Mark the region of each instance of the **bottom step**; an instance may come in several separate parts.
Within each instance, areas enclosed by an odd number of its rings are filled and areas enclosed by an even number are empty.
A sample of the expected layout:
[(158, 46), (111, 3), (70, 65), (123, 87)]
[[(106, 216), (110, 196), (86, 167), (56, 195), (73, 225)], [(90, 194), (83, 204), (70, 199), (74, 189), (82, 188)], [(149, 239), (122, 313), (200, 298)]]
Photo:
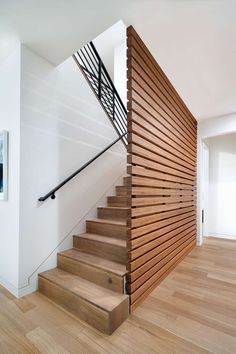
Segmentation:
[(109, 334), (113, 333), (125, 320), (129, 314), (129, 299), (128, 295), (120, 294), (106, 289), (72, 274), (56, 268), (40, 274), (39, 277), (39, 291), (75, 315), (104, 333)]

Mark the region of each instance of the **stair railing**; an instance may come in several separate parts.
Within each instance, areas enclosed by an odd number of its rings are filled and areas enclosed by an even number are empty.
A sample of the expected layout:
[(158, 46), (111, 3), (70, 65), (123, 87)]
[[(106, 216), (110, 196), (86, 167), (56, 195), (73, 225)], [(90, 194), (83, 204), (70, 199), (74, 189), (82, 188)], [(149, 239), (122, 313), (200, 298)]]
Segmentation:
[(90, 42), (74, 54), (73, 57), (75, 61), (81, 70), (101, 104), (108, 116), (111, 122), (119, 135), (124, 134), (122, 140), (125, 146), (127, 146), (127, 137), (125, 133), (127, 132), (127, 111), (106, 69), (93, 43), (94, 42)]
[(48, 193), (42, 197), (41, 196), (38, 200), (39, 202), (43, 202), (49, 198), (53, 199), (54, 200), (56, 198), (55, 193), (71, 180), (84, 170), (87, 167), (104, 153), (108, 150), (119, 141), (124, 138), (127, 134), (127, 132), (119, 136), (116, 140), (111, 143), (105, 148), (91, 159), (81, 167), (73, 173), (67, 178), (59, 184)]
[(91, 42), (75, 53), (73, 57), (75, 61), (81, 70), (100, 102), (105, 111), (118, 134), (118, 138), (110, 144), (67, 178), (46, 194), (38, 199), (39, 202), (43, 202), (49, 198), (54, 199), (56, 198), (55, 193), (76, 176), (119, 141), (121, 140), (126, 148), (128, 143), (127, 138), (127, 111), (111, 79), (95, 47), (93, 43)]

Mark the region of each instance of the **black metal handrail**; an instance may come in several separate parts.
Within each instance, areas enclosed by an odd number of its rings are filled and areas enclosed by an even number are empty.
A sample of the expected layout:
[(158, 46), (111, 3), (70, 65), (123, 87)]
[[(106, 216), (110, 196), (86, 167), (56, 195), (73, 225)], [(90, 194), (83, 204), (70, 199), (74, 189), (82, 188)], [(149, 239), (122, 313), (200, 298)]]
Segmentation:
[(96, 95), (114, 127), (119, 135), (119, 136), (123, 134), (122, 142), (127, 146), (127, 138), (125, 133), (127, 132), (127, 111), (106, 69), (93, 43), (94, 42), (90, 42), (74, 54), (73, 57), (76, 63), (79, 67)]
[(93, 43), (91, 42), (78, 51), (78, 52), (73, 55), (75, 61), (88, 81), (91, 87), (98, 98), (101, 104), (104, 109), (117, 132), (119, 137), (86, 163), (44, 196), (39, 198), (38, 201), (43, 202), (49, 198), (55, 199), (55, 193), (71, 180), (75, 177), (99, 157), (108, 150), (120, 140), (127, 146), (127, 111), (111, 79), (95, 47)]
[(126, 132), (121, 135), (114, 141), (111, 143), (105, 148), (91, 159), (81, 167), (73, 173), (67, 178), (57, 186), (44, 196), (39, 198), (38, 201), (43, 202), (49, 198), (54, 199), (56, 198), (55, 193), (71, 180), (75, 177), (87, 167), (104, 153), (108, 150), (120, 140), (125, 137), (126, 134), (127, 136), (127, 132)]

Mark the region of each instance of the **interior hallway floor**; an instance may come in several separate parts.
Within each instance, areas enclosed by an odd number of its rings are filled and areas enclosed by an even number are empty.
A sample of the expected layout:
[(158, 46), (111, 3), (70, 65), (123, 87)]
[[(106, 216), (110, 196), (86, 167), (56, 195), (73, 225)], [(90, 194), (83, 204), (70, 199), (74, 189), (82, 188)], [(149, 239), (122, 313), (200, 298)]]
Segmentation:
[(18, 300), (1, 287), (0, 290), (0, 354), (18, 354), (37, 353), (54, 354), (74, 353), (78, 354), (109, 353), (124, 353), (141, 354), (158, 353), (162, 354), (171, 353), (189, 354), (194, 353), (208, 353), (231, 354), (236, 353), (236, 241), (212, 238), (205, 238), (203, 247), (194, 249), (158, 287), (112, 336), (103, 335), (68, 313), (37, 292)]

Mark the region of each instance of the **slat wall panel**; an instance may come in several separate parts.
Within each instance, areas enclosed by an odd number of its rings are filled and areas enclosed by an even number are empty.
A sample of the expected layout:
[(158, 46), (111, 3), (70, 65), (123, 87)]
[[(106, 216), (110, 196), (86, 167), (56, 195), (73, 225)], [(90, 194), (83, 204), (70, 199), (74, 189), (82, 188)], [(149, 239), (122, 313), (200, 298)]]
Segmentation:
[(139, 36), (132, 27), (127, 28), (128, 102), (128, 167), (127, 171), (130, 176), (127, 180), (130, 206), (131, 204), (131, 216), (128, 222), (128, 268), (129, 272), (127, 288), (130, 295), (131, 311), (153, 290), (186, 255), (196, 244), (196, 142), (197, 122), (177, 93)]

